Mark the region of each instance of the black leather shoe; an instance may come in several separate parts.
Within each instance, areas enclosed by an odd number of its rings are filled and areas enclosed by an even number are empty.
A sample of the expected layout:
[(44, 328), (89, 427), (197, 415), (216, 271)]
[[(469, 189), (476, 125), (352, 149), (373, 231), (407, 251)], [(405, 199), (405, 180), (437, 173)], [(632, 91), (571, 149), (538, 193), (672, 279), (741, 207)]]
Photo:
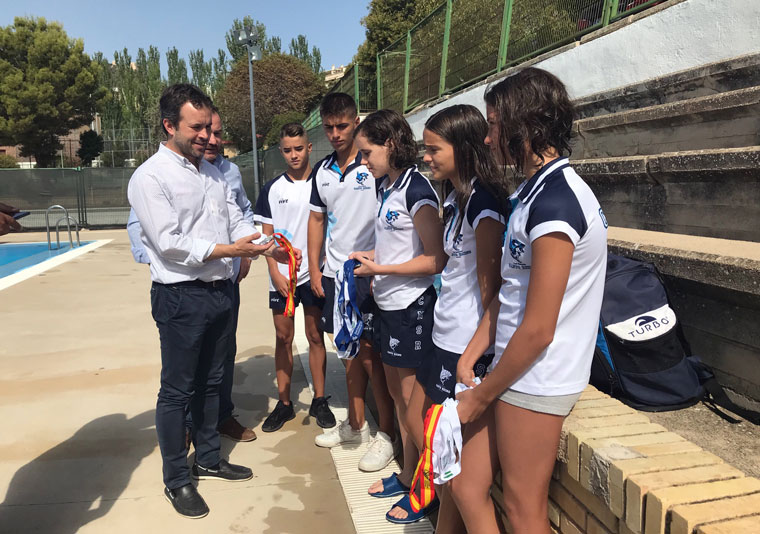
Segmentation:
[(188, 484), (179, 488), (172, 490), (165, 488), (164, 493), (166, 498), (173, 506), (176, 512), (182, 516), (188, 518), (196, 519), (204, 517), (209, 513), (209, 509), (204, 500), (192, 484)]
[(275, 408), (266, 419), (262, 425), (262, 431), (267, 432), (273, 432), (278, 430), (283, 426), (285, 422), (289, 421), (295, 418), (295, 414), (292, 402), (286, 406), (280, 399)]
[(243, 466), (231, 464), (222, 459), (219, 464), (211, 468), (207, 468), (195, 463), (192, 468), (192, 472), (193, 478), (201, 480), (204, 479), (211, 479), (229, 481), (235, 482), (248, 480), (252, 478), (253, 474), (251, 469)]
[(337, 424), (334, 416), (329, 407), (328, 402), (329, 396), (324, 397), (315, 397), (310, 405), (309, 415), (316, 418), (316, 421), (319, 426), (323, 428), (332, 428)]

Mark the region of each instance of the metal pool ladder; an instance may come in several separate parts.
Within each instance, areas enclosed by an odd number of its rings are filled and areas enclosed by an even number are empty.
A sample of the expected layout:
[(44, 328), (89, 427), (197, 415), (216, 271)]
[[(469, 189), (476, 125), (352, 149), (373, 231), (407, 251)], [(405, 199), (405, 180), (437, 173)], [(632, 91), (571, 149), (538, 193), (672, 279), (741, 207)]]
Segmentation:
[[(67, 209), (60, 205), (53, 205), (48, 207), (45, 214), (48, 248), (49, 250), (57, 250), (61, 248), (59, 231), (61, 222), (65, 221), (68, 232), (70, 247), (74, 248), (70, 223), (74, 223), (76, 232), (77, 242), (77, 246), (81, 246), (78, 223), (76, 219), (70, 216)], [(64, 215), (58, 219), (55, 225), (57, 247), (53, 249), (51, 243), (51, 230), (49, 220), (50, 212), (57, 210), (62, 210)]]

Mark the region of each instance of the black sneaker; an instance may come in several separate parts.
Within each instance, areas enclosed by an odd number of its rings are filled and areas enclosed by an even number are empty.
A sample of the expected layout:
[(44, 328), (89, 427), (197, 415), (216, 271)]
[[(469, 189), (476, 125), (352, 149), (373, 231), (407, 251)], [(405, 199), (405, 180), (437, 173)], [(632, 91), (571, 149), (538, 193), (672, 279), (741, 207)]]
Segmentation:
[(176, 512), (184, 517), (195, 519), (204, 517), (209, 513), (209, 509), (205, 502), (192, 484), (188, 484), (179, 488), (172, 490), (165, 488), (164, 493), (166, 498), (173, 506)]
[(310, 407), (309, 414), (310, 416), (315, 417), (318, 425), (323, 428), (333, 428), (336, 424), (336, 420), (328, 405), (328, 400), (331, 396), (315, 397), (312, 402)]
[(211, 468), (207, 468), (195, 463), (192, 468), (192, 477), (199, 480), (204, 479), (212, 479), (236, 482), (248, 480), (252, 478), (253, 474), (251, 469), (243, 466), (231, 464), (222, 459), (219, 464)]
[(292, 403), (285, 405), (280, 399), (274, 409), (266, 419), (262, 426), (262, 431), (267, 432), (273, 432), (278, 430), (283, 426), (285, 422), (289, 421), (295, 418), (295, 414)]

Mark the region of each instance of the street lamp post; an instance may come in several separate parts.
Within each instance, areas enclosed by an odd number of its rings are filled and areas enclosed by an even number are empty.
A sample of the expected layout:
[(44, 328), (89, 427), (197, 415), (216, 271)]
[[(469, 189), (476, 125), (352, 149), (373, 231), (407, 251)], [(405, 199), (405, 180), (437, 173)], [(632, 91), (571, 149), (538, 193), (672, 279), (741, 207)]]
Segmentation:
[(254, 167), (254, 197), (258, 198), (260, 189), (259, 178), (259, 170), (257, 148), (255, 120), (254, 88), (253, 83), (252, 62), (261, 58), (261, 49), (256, 43), (258, 36), (255, 29), (247, 26), (242, 29), (238, 30), (238, 42), (245, 45), (247, 49), (248, 59), (251, 117), (252, 141), (252, 148)]

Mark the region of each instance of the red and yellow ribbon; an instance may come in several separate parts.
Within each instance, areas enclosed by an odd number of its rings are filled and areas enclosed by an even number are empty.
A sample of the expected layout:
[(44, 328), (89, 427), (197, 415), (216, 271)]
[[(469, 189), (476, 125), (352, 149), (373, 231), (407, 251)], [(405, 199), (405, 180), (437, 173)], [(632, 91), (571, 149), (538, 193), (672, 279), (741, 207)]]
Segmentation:
[(298, 272), (297, 265), (297, 261), (294, 249), (292, 245), (286, 237), (282, 233), (274, 232), (273, 237), (277, 244), (288, 252), (289, 282), (288, 295), (285, 309), (283, 315), (287, 317), (293, 317), (295, 313), (295, 293), (297, 286), (297, 276)]
[(412, 510), (416, 513), (430, 504), (435, 497), (434, 477), (433, 466), (433, 440), (439, 420), (441, 416), (443, 408), (442, 404), (434, 404), (428, 409), (424, 423), (423, 450), (416, 468), (409, 494), (410, 502)]

